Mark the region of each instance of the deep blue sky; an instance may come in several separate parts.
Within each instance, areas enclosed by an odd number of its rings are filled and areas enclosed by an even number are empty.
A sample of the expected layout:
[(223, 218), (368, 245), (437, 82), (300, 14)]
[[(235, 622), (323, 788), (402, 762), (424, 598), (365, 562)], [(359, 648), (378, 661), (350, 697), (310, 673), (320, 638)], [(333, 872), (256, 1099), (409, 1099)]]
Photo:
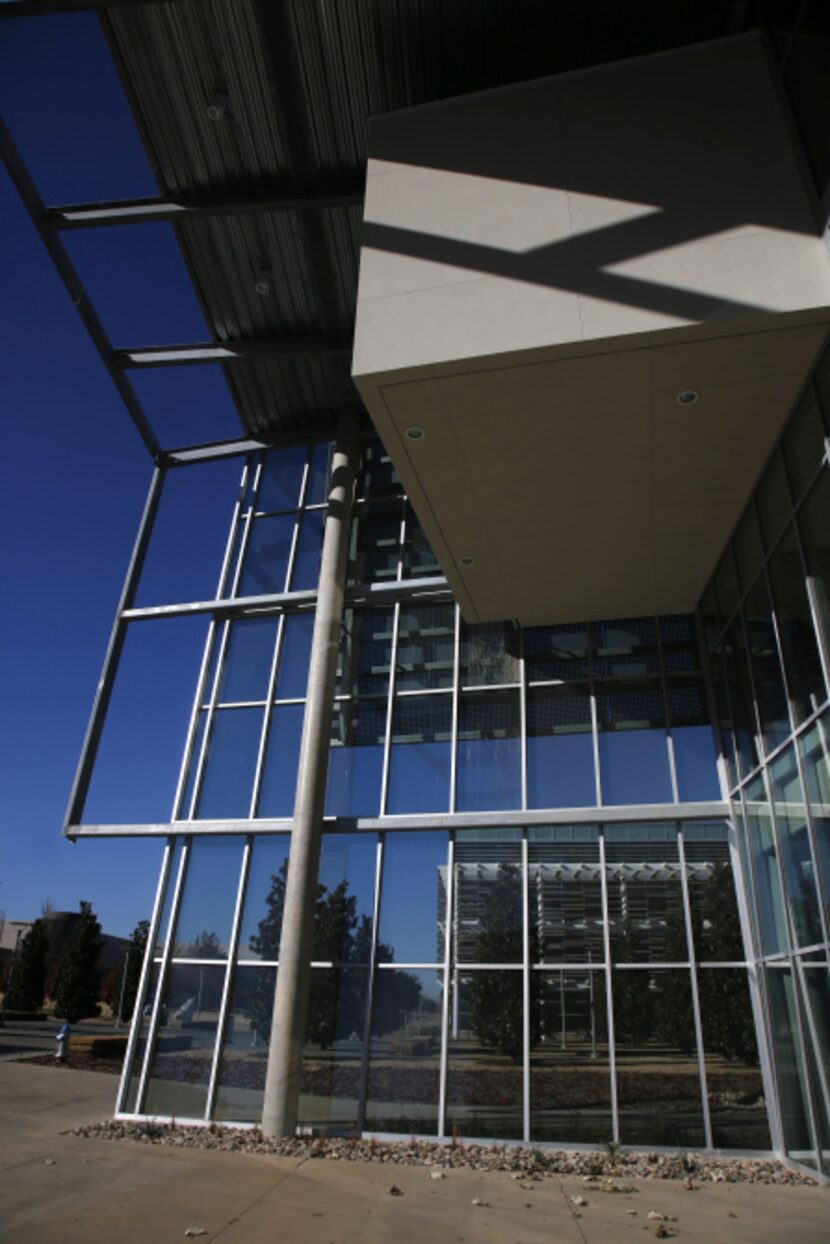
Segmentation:
[[(150, 474), (151, 463), (6, 174), (0, 166), (0, 290), (0, 328), (2, 431), (2, 542), (4, 606), (0, 613), (0, 648), (5, 696), (1, 718), (0, 809), (3, 828), (0, 867), (0, 908), (12, 919), (33, 918), (47, 897), (60, 909), (74, 909), (82, 898), (91, 900), (107, 932), (126, 933), (150, 910), (161, 844), (136, 840), (66, 843), (59, 831), (114, 610)], [(0, 109), (47, 203), (154, 193), (155, 188), (92, 13), (4, 21), (0, 30)], [(119, 274), (104, 255), (96, 273), (111, 272), (100, 288), (105, 324), (116, 341), (141, 323), (154, 324), (149, 282), (127, 289), (141, 274), (141, 264), (127, 263)], [(185, 335), (202, 336), (191, 306), (176, 304), (167, 291), (158, 305), (165, 314), (178, 306)], [(133, 315), (114, 323), (113, 279), (125, 277), (124, 300)], [(179, 323), (161, 323), (159, 332), (170, 339), (178, 335)]]

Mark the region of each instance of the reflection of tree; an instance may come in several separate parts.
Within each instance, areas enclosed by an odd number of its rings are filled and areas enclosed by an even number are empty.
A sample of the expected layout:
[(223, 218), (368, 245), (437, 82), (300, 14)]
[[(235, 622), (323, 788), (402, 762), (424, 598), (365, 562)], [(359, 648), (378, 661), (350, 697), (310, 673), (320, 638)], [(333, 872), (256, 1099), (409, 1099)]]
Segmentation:
[[(372, 932), (372, 919), (365, 914), (357, 916), (357, 896), (348, 894), (348, 882), (344, 880), (332, 890), (320, 882), (317, 889), (312, 956), (313, 960), (333, 962), (337, 967), (314, 971), (310, 996), (306, 1040), (325, 1049), (339, 1039), (364, 1032)], [(372, 1021), (372, 1035), (379, 1036), (400, 1026), (404, 1013), (418, 1008), (422, 987), (416, 977), (402, 971), (390, 970), (383, 973), (382, 1003), (375, 1006)], [(288, 863), (287, 859), (272, 879), (266, 902), (266, 912), (249, 941), (250, 949), (262, 960), (278, 960)], [(245, 1012), (259, 1038), (267, 1041), (270, 1033), (275, 983), (270, 973), (258, 973)], [(379, 941), (376, 950), (377, 962), (392, 962), (394, 950)]]
[[(520, 970), (471, 972), (466, 988), (470, 1027), (482, 1045), (491, 1048), (515, 1061), (521, 1061), (523, 1054), (523, 1015), (524, 1011), (523, 974)], [(475, 960), (481, 963), (522, 963), (524, 958), (522, 878), (520, 865), (500, 865), (495, 881), (486, 883), (475, 948)], [(530, 1041), (534, 1046), (541, 1037), (541, 1001), (542, 983), (537, 973), (530, 973)], [(530, 932), (532, 961), (536, 958), (537, 935), (535, 929)]]
[[(615, 1039), (621, 1043), (635, 1044), (645, 1041), (652, 1035), (654, 1015), (654, 1001), (650, 985), (650, 972), (639, 970), (616, 970), (613, 974), (612, 986)], [(641, 950), (641, 935), (632, 919), (626, 915), (611, 942), (612, 964), (636, 962)]]
[(214, 932), (205, 930), (198, 934), (192, 941), (176, 947), (176, 957), (184, 958), (213, 960), (225, 958), (225, 953), (221, 943)]

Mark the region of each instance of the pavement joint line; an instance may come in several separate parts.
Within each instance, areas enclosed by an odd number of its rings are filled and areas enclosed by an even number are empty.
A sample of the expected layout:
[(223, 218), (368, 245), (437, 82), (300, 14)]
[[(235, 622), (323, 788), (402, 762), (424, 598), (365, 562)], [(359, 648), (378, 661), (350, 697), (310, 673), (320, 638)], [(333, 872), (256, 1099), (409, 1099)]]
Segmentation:
[(249, 1211), (300, 1169), (310, 1158), (303, 1156), (296, 1166), (282, 1173), (280, 1178), (266, 1188), (261, 1194), (256, 1197), (243, 1209), (226, 1223), (215, 1233), (210, 1236), (207, 1244), (218, 1239), (229, 1228), (240, 1221)]
[(561, 1178), (557, 1176), (556, 1181), (559, 1187), (561, 1195), (564, 1199), (567, 1208), (584, 1244), (588, 1244), (587, 1237), (581, 1225), (580, 1217), (576, 1212), (568, 1194), (565, 1191)]
[(33, 1163), (44, 1163), (46, 1159), (54, 1154), (64, 1153), (72, 1148), (72, 1142), (67, 1142), (66, 1144), (49, 1149), (48, 1152), (43, 1152), (21, 1160), (9, 1166), (0, 1166), (0, 1174), (7, 1174), (13, 1171), (32, 1164)]

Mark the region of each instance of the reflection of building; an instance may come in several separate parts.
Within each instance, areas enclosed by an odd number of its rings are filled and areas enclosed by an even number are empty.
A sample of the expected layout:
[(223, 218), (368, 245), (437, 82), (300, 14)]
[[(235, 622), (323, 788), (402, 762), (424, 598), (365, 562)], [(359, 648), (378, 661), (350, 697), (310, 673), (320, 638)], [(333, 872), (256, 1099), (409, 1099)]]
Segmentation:
[[(345, 850), (329, 892), (348, 879), (356, 930), (341, 956), (315, 960), (313, 995), (340, 1021), (320, 1026), (312, 1076), (291, 1065), (279, 1111), (304, 1125), (589, 1141), (766, 1148), (830, 1167), (821, 1138), (828, 1133), (828, 262), (821, 238), (828, 175), (824, 39), (816, 1), (782, 24), (778, 6), (524, 5), (521, 31), (500, 5), (471, 23), (454, 2), (398, 11), (379, 4), (214, 4), (208, 33), (197, 1), (102, 8), (103, 22), (160, 188), (159, 201), (55, 207), (48, 214), (5, 140), (6, 158), (159, 468), (70, 809), (66, 831), (171, 834), (121, 1110), (214, 1118), (261, 1113), (264, 1068), (226, 1057), (233, 1016), (270, 1013), (282, 909), (269, 889), (273, 836), (321, 832), (321, 810), (311, 795), (294, 807), (303, 721), (334, 720), (305, 751), (304, 774), (329, 764), (326, 830)], [(174, 231), (212, 340), (111, 351), (55, 232), (129, 222), (133, 239), (162, 223)], [(176, 945), (215, 938), (208, 967), (222, 995), (213, 1030), (164, 1081), (156, 1024), (182, 967)], [(158, 434), (163, 381), (140, 403), (141, 375), (176, 376), (195, 362), (216, 379), (238, 414), (237, 439), (183, 446)], [(440, 1057), (427, 1071), (371, 1030), (391, 972), (428, 974), (442, 1002)], [(307, 965), (281, 943), (273, 1062), (291, 1061)], [(312, 616), (339, 619), (338, 589), (346, 580), (337, 686), (320, 626), (312, 659)], [(353, 378), (386, 450), (364, 424), (351, 526)], [(596, 999), (590, 1041), (559, 997)], [(336, 434), (334, 497), (321, 573), (330, 441)], [(235, 967), (252, 934), (274, 951)], [(413, 914), (384, 941), (390, 903)], [(558, 1022), (569, 1064), (558, 1066), (548, 1031)], [(163, 713), (145, 712), (154, 677)], [(395, 946), (396, 968), (381, 963), (380, 942)]]

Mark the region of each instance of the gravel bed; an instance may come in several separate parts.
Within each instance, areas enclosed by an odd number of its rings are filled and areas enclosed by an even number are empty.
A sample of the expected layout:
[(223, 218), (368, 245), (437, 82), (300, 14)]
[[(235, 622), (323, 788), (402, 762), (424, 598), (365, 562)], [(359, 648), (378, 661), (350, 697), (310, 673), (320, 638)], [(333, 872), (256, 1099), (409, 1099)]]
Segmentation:
[(604, 1153), (467, 1144), (443, 1144), (427, 1141), (380, 1142), (371, 1139), (323, 1138), (266, 1139), (257, 1129), (240, 1129), (215, 1125), (203, 1128), (156, 1123), (109, 1120), (72, 1129), (69, 1134), (98, 1140), (131, 1140), (139, 1143), (268, 1155), (418, 1166), (440, 1170), (469, 1169), (480, 1171), (505, 1171), (532, 1178), (568, 1175), (605, 1181), (604, 1191), (625, 1191), (613, 1181), (627, 1178), (680, 1179), (690, 1183), (714, 1182), (792, 1185), (811, 1185), (817, 1181), (772, 1159), (727, 1158), (680, 1152), (669, 1154), (617, 1152), (613, 1160)]

